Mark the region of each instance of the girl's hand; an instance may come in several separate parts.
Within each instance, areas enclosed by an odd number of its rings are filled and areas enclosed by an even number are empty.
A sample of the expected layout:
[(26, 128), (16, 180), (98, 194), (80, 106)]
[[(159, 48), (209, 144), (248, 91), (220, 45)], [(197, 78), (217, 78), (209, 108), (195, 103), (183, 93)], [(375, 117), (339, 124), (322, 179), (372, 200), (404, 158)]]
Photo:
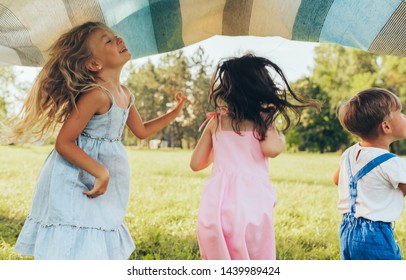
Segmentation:
[(175, 96), (176, 105), (175, 106), (173, 110), (177, 112), (177, 114), (180, 114), (181, 110), (182, 109), (184, 104), (187, 99), (187, 97), (181, 92), (177, 92)]
[(83, 193), (86, 195), (90, 198), (94, 198), (98, 196), (102, 195), (106, 192), (110, 177), (109, 173), (107, 169), (105, 169), (105, 172), (100, 176), (95, 178), (93, 189), (85, 192)]

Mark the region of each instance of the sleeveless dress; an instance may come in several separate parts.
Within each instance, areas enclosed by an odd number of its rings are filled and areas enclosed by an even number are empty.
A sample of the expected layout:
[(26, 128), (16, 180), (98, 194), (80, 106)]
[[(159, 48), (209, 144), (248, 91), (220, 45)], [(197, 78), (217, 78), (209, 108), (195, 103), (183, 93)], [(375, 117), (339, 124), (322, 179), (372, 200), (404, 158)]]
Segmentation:
[(215, 260), (226, 260), (235, 259), (246, 260), (250, 259), (254, 260), (276, 259), (275, 239), (273, 213), (276, 202), (276, 191), (269, 181), (269, 172), (268, 159), (262, 152), (259, 141), (255, 138), (252, 131), (242, 131), (242, 136), (232, 131), (225, 131), (221, 129), (221, 117), (220, 124), (216, 132), (212, 137), (214, 154), (212, 173), (204, 185), (199, 209), (197, 230), (199, 247), (202, 259)]
[(90, 174), (65, 160), (56, 150), (52, 150), (45, 162), (40, 173), (35, 190), (32, 207), (16, 243), (15, 251), (27, 255), (32, 255), (36, 259), (128, 259), (135, 248), (132, 238), (124, 221), (129, 195), (129, 165), (126, 152), (121, 142), (121, 137), (133, 99), (132, 95), (128, 108), (122, 108), (116, 105), (113, 98), (112, 106), (109, 111), (104, 114), (92, 116), (81, 135), (76, 139), (76, 144), (90, 156), (108, 169), (110, 174), (110, 180), (105, 194), (92, 199), (82, 193), (92, 188), (95, 178)]

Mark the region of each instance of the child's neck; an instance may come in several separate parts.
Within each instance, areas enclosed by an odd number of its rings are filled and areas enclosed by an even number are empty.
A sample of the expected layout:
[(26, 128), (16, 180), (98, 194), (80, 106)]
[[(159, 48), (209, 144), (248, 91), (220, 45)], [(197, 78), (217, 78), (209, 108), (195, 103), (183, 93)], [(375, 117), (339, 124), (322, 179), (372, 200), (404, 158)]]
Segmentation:
[(116, 91), (121, 91), (121, 85), (119, 81), (115, 80), (102, 80), (104, 81), (100, 81), (99, 84), (100, 85), (108, 89), (113, 92)]
[(101, 82), (102, 84), (106, 84), (113, 88), (118, 89), (120, 88), (120, 77), (121, 71), (105, 70), (104, 71), (102, 70), (103, 71), (99, 73), (99, 77), (100, 77), (102, 81)]
[(390, 142), (385, 139), (378, 138), (376, 139), (371, 139), (373, 140), (367, 139), (363, 139), (360, 141), (360, 145), (363, 147), (372, 147), (384, 149), (389, 151), (390, 149)]

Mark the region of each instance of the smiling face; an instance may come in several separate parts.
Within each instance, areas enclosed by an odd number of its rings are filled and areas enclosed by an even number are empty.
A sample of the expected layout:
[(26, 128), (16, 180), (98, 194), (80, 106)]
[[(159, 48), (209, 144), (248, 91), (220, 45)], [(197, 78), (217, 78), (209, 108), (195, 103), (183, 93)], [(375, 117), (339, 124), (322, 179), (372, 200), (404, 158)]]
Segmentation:
[(121, 38), (117, 36), (110, 30), (101, 28), (96, 30), (89, 36), (88, 41), (88, 45), (93, 55), (92, 64), (94, 68), (93, 71), (99, 71), (102, 69), (117, 68), (121, 68), (125, 63), (131, 59), (131, 55), (126, 47), (124, 42)]

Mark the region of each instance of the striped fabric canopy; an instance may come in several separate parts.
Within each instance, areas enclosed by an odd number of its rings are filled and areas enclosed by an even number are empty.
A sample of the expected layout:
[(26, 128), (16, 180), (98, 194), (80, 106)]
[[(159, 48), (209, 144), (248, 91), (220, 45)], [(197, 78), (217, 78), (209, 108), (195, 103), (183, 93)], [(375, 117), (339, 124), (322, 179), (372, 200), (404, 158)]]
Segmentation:
[(406, 0), (0, 0), (0, 64), (35, 66), (41, 66), (47, 58), (47, 49), (58, 36), (72, 27), (87, 21), (102, 21), (123, 37), (134, 58), (175, 50), (217, 35), (240, 36), (250, 35), (255, 36), (279, 36), (287, 39), (313, 42), (334, 43), (361, 49), (376, 53), (406, 56)]

